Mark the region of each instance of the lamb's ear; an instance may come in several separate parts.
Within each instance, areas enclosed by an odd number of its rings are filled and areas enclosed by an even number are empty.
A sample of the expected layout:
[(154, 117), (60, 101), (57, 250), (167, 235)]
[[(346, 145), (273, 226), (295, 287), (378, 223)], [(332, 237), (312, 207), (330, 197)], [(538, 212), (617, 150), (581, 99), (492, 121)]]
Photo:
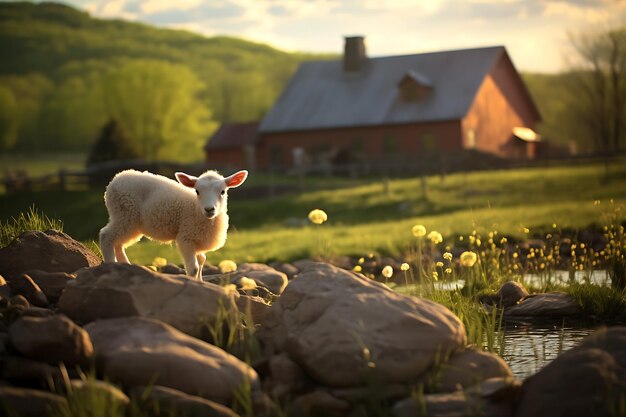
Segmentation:
[(242, 170), (230, 176), (225, 178), (224, 180), (228, 188), (234, 188), (240, 186), (246, 179), (248, 175), (248, 171), (244, 170)]
[(176, 171), (175, 176), (178, 182), (187, 187), (194, 188), (196, 183), (198, 179), (197, 177), (191, 176), (182, 172), (177, 172)]

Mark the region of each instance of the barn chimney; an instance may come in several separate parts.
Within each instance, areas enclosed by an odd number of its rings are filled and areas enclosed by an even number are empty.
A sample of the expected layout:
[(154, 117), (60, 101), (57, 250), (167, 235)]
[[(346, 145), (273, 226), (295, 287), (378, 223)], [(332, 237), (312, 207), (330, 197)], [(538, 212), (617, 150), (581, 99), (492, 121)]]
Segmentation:
[(364, 36), (355, 36), (351, 37), (345, 37), (345, 44), (343, 62), (343, 66), (344, 72), (358, 72), (363, 66), (367, 58), (366, 53), (364, 40)]

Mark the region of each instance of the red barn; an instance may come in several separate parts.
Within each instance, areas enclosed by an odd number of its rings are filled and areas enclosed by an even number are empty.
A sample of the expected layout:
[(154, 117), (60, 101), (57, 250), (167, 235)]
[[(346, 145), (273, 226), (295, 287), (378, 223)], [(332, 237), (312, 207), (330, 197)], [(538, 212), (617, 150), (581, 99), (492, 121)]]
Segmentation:
[(385, 166), (408, 167), (453, 160), (460, 155), (484, 154), (507, 158), (533, 157), (537, 138), (533, 131), (541, 115), (504, 47), (500, 46), (399, 56), (367, 58), (363, 37), (348, 37), (346, 41), (343, 59), (306, 62), (301, 65), (259, 127), (255, 158), (257, 166), (262, 169), (312, 168), (327, 165)]

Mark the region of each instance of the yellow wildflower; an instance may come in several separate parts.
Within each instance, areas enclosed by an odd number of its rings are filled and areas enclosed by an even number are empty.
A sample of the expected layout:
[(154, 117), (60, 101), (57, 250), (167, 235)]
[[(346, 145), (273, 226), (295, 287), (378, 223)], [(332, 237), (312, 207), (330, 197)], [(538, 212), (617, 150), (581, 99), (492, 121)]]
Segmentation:
[(447, 274), (451, 274), (452, 273), (452, 269), (448, 267), (449, 268), (447, 268), (443, 271)]
[(223, 260), (219, 262), (218, 267), (223, 274), (233, 272), (237, 270), (237, 265), (234, 261), (230, 260)]
[(328, 220), (328, 216), (327, 215), (323, 210), (319, 209), (315, 209), (311, 211), (310, 211), (308, 215), (309, 220), (313, 223), (319, 225), (323, 223)]
[(356, 272), (360, 272), (362, 271), (362, 267), (359, 265), (357, 265), (353, 267), (353, 271)]
[(421, 225), (414, 225), (412, 228), (412, 234), (416, 237), (420, 238), (426, 235), (426, 230), (425, 226)]
[(441, 268), (442, 267), (444, 266), (443, 262), (439, 262), (441, 261), (437, 262), (436, 261), (436, 266)]
[(254, 280), (247, 277), (243, 277), (239, 280), (239, 284), (242, 290), (252, 290), (257, 288), (257, 284)]
[(433, 244), (437, 244), (442, 242), (443, 241), (443, 237), (442, 236), (439, 232), (435, 231), (431, 231), (428, 235), (427, 237)]
[(451, 261), (453, 257), (453, 255), (449, 252), (447, 252), (443, 254), (443, 258), (446, 260)]
[(432, 276), (434, 281), (437, 281), (438, 279), (438, 273), (435, 271), (433, 271)]
[(393, 275), (393, 269), (391, 266), (387, 265), (382, 270), (382, 275), (386, 278), (391, 278)]
[(410, 269), (410, 267), (408, 263), (402, 263), (400, 268), (402, 271), (406, 271)]
[(473, 267), (477, 260), (477, 254), (471, 251), (466, 251), (461, 254), (460, 259), (460, 263), (462, 266), (469, 267)]
[(162, 267), (167, 265), (167, 261), (165, 258), (159, 257), (155, 257), (152, 262), (152, 266), (153, 265), (156, 267)]

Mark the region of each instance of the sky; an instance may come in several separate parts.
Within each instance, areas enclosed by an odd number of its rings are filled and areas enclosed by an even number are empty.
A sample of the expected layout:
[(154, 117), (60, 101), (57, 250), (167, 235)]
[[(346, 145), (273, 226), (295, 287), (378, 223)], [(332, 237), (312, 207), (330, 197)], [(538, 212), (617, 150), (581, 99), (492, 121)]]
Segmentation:
[(505, 45), (518, 70), (538, 72), (557, 72), (568, 67), (572, 54), (569, 48), (569, 34), (602, 29), (626, 22), (626, 0), (342, 0), (63, 0), (64, 3), (86, 10), (94, 17), (119, 18), (147, 23), (160, 27), (184, 29), (209, 36), (229, 35), (267, 44), (288, 51), (343, 53), (343, 36), (364, 35), (368, 56), (384, 56), (497, 45)]

